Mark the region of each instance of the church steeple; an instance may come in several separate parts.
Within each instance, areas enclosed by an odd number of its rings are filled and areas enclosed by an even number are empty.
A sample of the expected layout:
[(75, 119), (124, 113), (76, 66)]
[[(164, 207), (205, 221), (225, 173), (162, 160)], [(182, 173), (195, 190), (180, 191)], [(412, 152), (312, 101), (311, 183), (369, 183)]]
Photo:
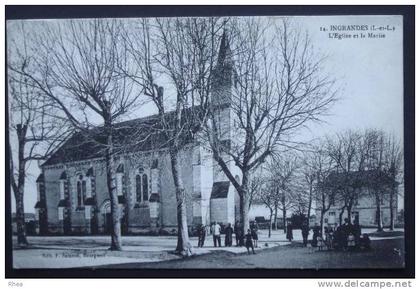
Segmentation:
[(221, 39), (217, 61), (217, 63), (213, 71), (212, 80), (213, 89), (212, 98), (213, 104), (217, 106), (222, 105), (229, 105), (231, 98), (232, 81), (233, 69), (233, 59), (227, 32), (228, 31), (224, 30)]
[(220, 44), (218, 59), (218, 60), (217, 64), (219, 68), (221, 67), (232, 66), (233, 62), (232, 61), (232, 55), (226, 29), (224, 29), (223, 32), (222, 38)]

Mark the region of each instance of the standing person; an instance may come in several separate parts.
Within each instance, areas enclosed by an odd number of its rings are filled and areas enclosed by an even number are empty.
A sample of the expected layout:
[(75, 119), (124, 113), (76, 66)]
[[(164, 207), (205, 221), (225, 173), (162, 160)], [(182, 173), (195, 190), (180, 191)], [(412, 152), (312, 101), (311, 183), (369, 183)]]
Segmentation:
[(332, 248), (332, 228), (326, 227), (324, 228), (325, 234), (325, 244), (328, 250), (331, 250)]
[[(342, 240), (343, 249), (346, 250), (348, 249), (349, 239), (350, 234), (351, 236), (352, 231), (352, 227), (350, 223), (348, 218), (345, 218), (344, 220), (344, 224), (342, 230), (342, 235), (343, 233)], [(350, 238), (353, 239), (354, 237), (354, 236)]]
[(293, 239), (293, 229), (291, 224), (290, 221), (288, 221), (286, 231), (287, 232), (286, 237), (289, 241), (290, 243)]
[(221, 229), (220, 225), (216, 222), (213, 222), (212, 228), (211, 232), (212, 231), (214, 246), (215, 247), (217, 247), (217, 243), (220, 248), (221, 246), (221, 239), (220, 232), (221, 234)]
[(242, 229), (240, 224), (239, 221), (236, 221), (234, 229), (236, 242), (236, 246), (242, 246), (243, 243), (242, 238)]
[(344, 239), (346, 238), (344, 235), (344, 229), (343, 225), (339, 225), (336, 229), (334, 238), (337, 246), (336, 246), (338, 250), (343, 250), (345, 247), (344, 243), (345, 243)]
[(202, 248), (204, 244), (206, 235), (206, 229), (204, 225), (202, 224), (201, 224), (198, 231), (198, 247)]
[(307, 221), (304, 221), (301, 228), (302, 233), (303, 243), (304, 247), (307, 247), (309, 231), (309, 227)]
[(353, 229), (354, 234), (355, 238), (356, 246), (357, 249), (360, 245), (360, 240), (362, 236), (361, 231), (361, 226), (359, 225), (359, 221), (357, 217), (354, 222)]
[(313, 231), (313, 235), (311, 243), (311, 246), (315, 248), (317, 247), (317, 240), (320, 235), (320, 229), (318, 225), (316, 224), (314, 228), (312, 229)]
[(228, 223), (227, 227), (225, 229), (225, 246), (228, 247), (232, 246), (232, 242), (233, 228), (232, 228), (230, 223)]
[(249, 228), (246, 235), (245, 233), (245, 245), (247, 249), (248, 254), (250, 254), (249, 248), (253, 248), (252, 249), (253, 254), (255, 254), (253, 243), (253, 239), (252, 236), (251, 231)]
[(251, 227), (251, 231), (252, 237), (254, 243), (254, 247), (257, 248), (258, 246), (258, 226), (256, 222), (253, 222)]

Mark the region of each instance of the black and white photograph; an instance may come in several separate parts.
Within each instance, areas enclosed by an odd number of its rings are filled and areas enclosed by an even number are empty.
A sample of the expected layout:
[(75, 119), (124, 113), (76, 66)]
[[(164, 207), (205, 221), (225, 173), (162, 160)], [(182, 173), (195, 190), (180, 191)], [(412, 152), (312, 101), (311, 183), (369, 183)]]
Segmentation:
[(99, 272), (103, 269), (165, 270), (238, 269), (365, 269), (404, 270), (407, 265), (407, 231), (414, 208), (407, 208), (408, 198), (414, 199), (414, 182), (406, 183), (407, 165), (414, 173), (413, 156), (406, 153), (407, 119), (407, 91), (415, 91), (407, 87), (404, 46), (406, 25), (415, 25), (399, 13), (345, 15), (344, 8), (339, 15), (314, 15), (290, 13), (239, 15), (144, 15), (125, 17), (38, 17), (6, 20), (6, 171), (6, 208), (6, 238), (10, 237), (12, 269), (79, 269)]

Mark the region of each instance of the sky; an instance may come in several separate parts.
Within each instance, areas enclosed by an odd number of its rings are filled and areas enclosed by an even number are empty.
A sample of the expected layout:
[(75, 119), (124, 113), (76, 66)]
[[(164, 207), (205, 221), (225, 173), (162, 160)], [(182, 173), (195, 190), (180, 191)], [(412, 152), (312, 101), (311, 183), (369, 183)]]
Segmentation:
[[(315, 50), (328, 56), (325, 62), (325, 69), (336, 79), (339, 86), (338, 95), (339, 99), (332, 108), (329, 115), (323, 118), (323, 123), (309, 124), (308, 129), (302, 130), (296, 137), (296, 141), (308, 140), (348, 129), (356, 129), (375, 128), (382, 129), (397, 136), (402, 142), (403, 138), (403, 51), (402, 16), (306, 16), (291, 18), (303, 31), (307, 31)], [(34, 212), (34, 206), (36, 202), (36, 189), (35, 180), (40, 172), (36, 162), (33, 162), (29, 168), (24, 204), (26, 212)], [(344, 33), (351, 38), (334, 38), (331, 31), (332, 27), (347, 27), (351, 25), (369, 29), (368, 31), (334, 31), (340, 33)], [(386, 36), (382, 38), (369, 38), (367, 34), (371, 32), (373, 24), (377, 30), (373, 33), (381, 33)], [(149, 108), (143, 108), (132, 115), (145, 116)], [(12, 212), (16, 209), (12, 197)], [(392, 29), (385, 31), (380, 31), (381, 28)], [(365, 35), (365, 38), (361, 38), (361, 33)], [(8, 31), (9, 36), (14, 31)], [(357, 34), (358, 38), (353, 37)]]

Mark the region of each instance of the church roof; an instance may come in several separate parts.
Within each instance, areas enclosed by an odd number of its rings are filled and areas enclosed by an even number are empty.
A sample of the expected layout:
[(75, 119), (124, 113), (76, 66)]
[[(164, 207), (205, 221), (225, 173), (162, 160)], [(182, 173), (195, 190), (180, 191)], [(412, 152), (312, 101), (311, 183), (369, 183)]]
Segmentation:
[(211, 195), (211, 199), (223, 198), (227, 198), (229, 190), (230, 182), (228, 181), (223, 181), (219, 182), (215, 182), (214, 181)]
[(222, 66), (225, 65), (232, 65), (233, 61), (232, 60), (232, 54), (228, 38), (226, 30), (224, 30), (220, 44), (218, 56), (218, 65)]
[[(168, 145), (167, 137), (161, 125), (160, 119), (158, 115), (153, 115), (147, 117), (135, 119), (114, 124), (113, 129), (113, 135), (114, 149), (115, 153), (121, 153), (145, 151), (164, 148)], [(85, 132), (76, 132), (41, 166), (45, 166), (75, 161), (87, 160), (97, 158), (103, 158), (106, 148), (106, 139), (103, 127), (97, 127)], [(199, 115), (198, 107), (183, 109), (182, 123), (189, 125), (184, 125), (183, 134), (186, 136), (180, 139), (185, 143), (190, 143), (193, 139), (194, 133), (198, 131), (199, 127), (199, 123), (198, 118), (193, 116)], [(175, 119), (175, 114), (173, 111), (165, 114), (165, 118), (171, 128)], [(191, 112), (195, 109), (194, 113)]]

